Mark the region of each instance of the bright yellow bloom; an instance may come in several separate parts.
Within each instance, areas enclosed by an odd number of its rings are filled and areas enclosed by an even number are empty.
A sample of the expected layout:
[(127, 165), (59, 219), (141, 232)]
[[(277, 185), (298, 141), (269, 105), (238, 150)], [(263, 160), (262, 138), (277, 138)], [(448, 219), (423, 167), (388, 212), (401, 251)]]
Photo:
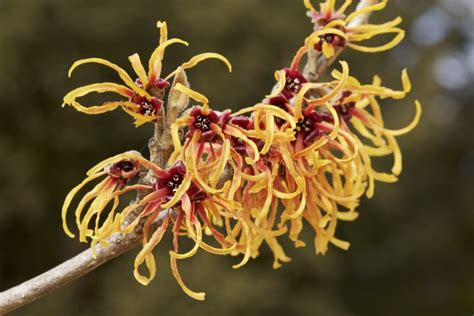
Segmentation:
[[(173, 249), (170, 253), (171, 268), (174, 276), (185, 293), (197, 300), (204, 300), (205, 293), (192, 291), (184, 283), (177, 267), (178, 260), (182, 260), (193, 256), (201, 248), (208, 252), (219, 255), (225, 255), (243, 253), (247, 254), (249, 240), (237, 241), (234, 234), (229, 237), (218, 231), (215, 223), (221, 227), (223, 223), (222, 218), (234, 221), (240, 221), (239, 217), (227, 200), (220, 196), (210, 194), (200, 188), (198, 183), (182, 161), (176, 161), (171, 167), (156, 174), (157, 178), (154, 184), (150, 186), (137, 185), (128, 187), (118, 194), (135, 189), (144, 190), (151, 192), (138, 202), (129, 206), (123, 210), (121, 216), (123, 229), (128, 230), (136, 226), (139, 222), (144, 221), (143, 230), (143, 247), (135, 259), (134, 268), (134, 274), (137, 281), (146, 286), (156, 276), (156, 266), (153, 251), (160, 242), (169, 225), (172, 224), (173, 244)], [(192, 249), (184, 253), (179, 253), (179, 242), (180, 236), (185, 236), (195, 241)], [(123, 221), (128, 215), (137, 210), (141, 210), (135, 221), (129, 224)], [(210, 235), (221, 247), (217, 248), (209, 244), (205, 239), (205, 235)], [(148, 276), (143, 275), (139, 270), (144, 263), (148, 271)], [(240, 264), (244, 264), (249, 258), (246, 254)]]
[[(416, 112), (414, 118), (410, 124), (403, 128), (395, 130), (387, 129), (385, 126), (382, 113), (378, 99), (383, 99), (390, 98), (399, 100), (403, 98), (411, 91), (411, 85), (406, 69), (402, 73), (402, 83), (403, 89), (400, 91), (389, 89), (381, 85), (381, 79), (377, 76), (375, 76), (372, 84), (367, 85), (363, 85), (351, 76), (344, 88), (345, 92), (339, 99), (335, 105), (344, 122), (341, 126), (342, 130), (348, 133), (352, 133), (349, 127), (350, 125), (360, 136), (353, 133), (358, 145), (358, 154), (364, 166), (368, 184), (367, 193), (367, 197), (372, 197), (374, 190), (374, 181), (390, 182), (395, 182), (402, 171), (402, 155), (396, 137), (408, 133), (416, 127), (420, 119), (422, 112), (421, 104), (417, 101), (415, 103)], [(390, 173), (379, 172), (374, 170), (372, 166), (371, 157), (383, 157), (381, 156), (393, 155), (393, 166)], [(337, 77), (342, 75), (336, 71), (333, 74)]]
[[(224, 56), (214, 53), (205, 53), (197, 55), (182, 64), (175, 70), (165, 77), (161, 77), (162, 63), (164, 57), (165, 49), (170, 45), (178, 43), (188, 45), (185, 41), (176, 38), (168, 39), (168, 32), (166, 22), (158, 22), (157, 26), (160, 30), (160, 40), (159, 45), (151, 55), (148, 64), (148, 73), (145, 69), (138, 54), (134, 54), (128, 57), (137, 77), (136, 81), (122, 68), (104, 59), (98, 58), (90, 58), (77, 61), (73, 64), (69, 71), (69, 77), (78, 66), (89, 63), (95, 63), (104, 65), (114, 70), (126, 85), (109, 82), (91, 84), (71, 91), (65, 96), (63, 105), (71, 105), (78, 111), (89, 114), (99, 114), (114, 110), (119, 107), (135, 119), (134, 123), (137, 127), (145, 123), (156, 121), (159, 117), (163, 115), (163, 98), (165, 94), (165, 90), (170, 86), (169, 80), (181, 70), (191, 68), (202, 61), (210, 58), (214, 58), (223, 61), (231, 71), (231, 64)], [(100, 93), (110, 92), (118, 94), (128, 99), (114, 102), (106, 102), (98, 106), (83, 106), (76, 99), (93, 92)]]
[[(328, 0), (320, 4), (320, 10), (316, 10), (309, 0), (304, 0), (305, 6), (309, 10), (308, 14), (315, 25), (314, 32), (310, 37), (309, 45), (314, 47), (318, 51), (322, 52), (326, 58), (330, 58), (334, 56), (337, 48), (349, 47), (358, 51), (374, 53), (388, 50), (394, 47), (402, 41), (406, 32), (398, 27), (402, 20), (400, 16), (388, 22), (381, 24), (366, 24), (354, 26), (350, 23), (363, 14), (381, 10), (385, 8), (387, 0), (378, 3), (355, 11), (346, 16), (345, 12), (352, 2), (351, 0), (345, 0), (341, 7), (336, 10), (335, 6), (336, 0)], [(382, 34), (394, 34), (395, 36), (386, 44), (374, 47), (364, 46), (356, 43), (368, 40)]]
[[(124, 188), (131, 179), (135, 178), (142, 167), (156, 170), (156, 167), (150, 162), (142, 157), (140, 153), (133, 151), (114, 156), (101, 162), (87, 172), (87, 178), (81, 183), (71, 190), (65, 199), (62, 210), (63, 227), (66, 234), (73, 239), (75, 236), (68, 227), (67, 222), (67, 212), (74, 198), (78, 193), (82, 189), (89, 183), (97, 179), (105, 176), (105, 179), (98, 183), (95, 187), (82, 197), (75, 210), (76, 224), (79, 234), (79, 240), (82, 242), (88, 242), (89, 237), (92, 241), (92, 247), (94, 250), (94, 245), (99, 242), (106, 246), (106, 240), (112, 233), (121, 231), (120, 226), (117, 226), (117, 218), (120, 214), (116, 212), (119, 202), (120, 191)], [(108, 212), (104, 220), (103, 215)]]

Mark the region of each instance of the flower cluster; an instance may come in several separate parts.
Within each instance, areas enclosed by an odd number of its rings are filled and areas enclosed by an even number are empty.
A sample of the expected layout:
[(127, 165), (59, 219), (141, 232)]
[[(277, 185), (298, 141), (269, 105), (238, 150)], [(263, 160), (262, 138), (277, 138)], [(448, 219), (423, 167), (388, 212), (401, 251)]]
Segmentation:
[[(159, 166), (133, 150), (102, 161), (87, 173), (88, 177), (67, 195), (62, 212), (64, 229), (70, 237), (75, 237), (67, 225), (67, 212), (75, 195), (89, 183), (104, 178), (82, 197), (75, 210), (76, 224), (81, 242), (91, 242), (93, 251), (98, 242), (106, 247), (108, 238), (114, 233), (127, 234), (135, 230), (143, 231), (143, 245), (134, 262), (134, 275), (139, 282), (146, 285), (156, 276), (156, 266), (153, 251), (169, 229), (173, 237), (170, 253), (171, 269), (178, 283), (189, 296), (199, 300), (204, 300), (204, 293), (191, 291), (184, 283), (177, 267), (178, 261), (192, 256), (200, 249), (219, 255), (241, 256), (241, 261), (233, 266), (237, 269), (259, 255), (260, 248), (265, 244), (273, 251), (275, 269), (290, 260), (280, 243), (282, 236), (287, 235), (298, 248), (306, 245), (299, 235), (306, 224), (314, 230), (314, 245), (316, 253), (325, 254), (331, 244), (346, 251), (350, 243), (337, 237), (336, 232), (338, 221), (354, 221), (358, 216), (357, 209), (361, 196), (373, 197), (376, 182), (395, 182), (402, 171), (402, 156), (396, 138), (411, 131), (420, 120), (421, 106), (416, 102), (416, 113), (412, 122), (402, 129), (389, 129), (385, 126), (379, 101), (386, 99), (403, 99), (412, 88), (406, 70), (402, 71), (400, 91), (385, 87), (376, 75), (368, 85), (361, 83), (349, 73), (349, 63), (340, 62), (340, 70), (333, 69), (331, 81), (312, 83), (301, 71), (301, 61), (313, 49), (322, 51), (326, 58), (333, 57), (336, 47), (349, 47), (364, 51), (378, 51), (392, 47), (402, 39), (403, 31), (397, 28), (400, 18), (381, 25), (350, 26), (352, 21), (361, 14), (382, 9), (386, 1), (354, 12), (346, 17), (344, 13), (351, 1), (347, 1), (336, 11), (334, 0), (326, 0), (317, 12), (308, 0), (304, 2), (315, 25), (315, 32), (309, 35), (289, 66), (276, 72), (277, 81), (273, 90), (262, 102), (235, 112), (228, 110), (221, 112), (210, 106), (208, 98), (182, 82), (168, 83), (173, 76), (207, 58), (217, 58), (231, 67), (226, 58), (216, 53), (207, 53), (193, 57), (163, 79), (160, 73), (165, 48), (174, 43), (186, 43), (179, 39), (167, 39), (166, 23), (158, 22), (162, 39), (149, 60), (149, 72), (145, 71), (136, 53), (129, 58), (138, 77), (135, 81), (121, 68), (103, 59), (93, 58), (75, 62), (71, 71), (81, 64), (93, 62), (109, 66), (119, 74), (126, 86), (110, 83), (93, 84), (73, 90), (65, 96), (64, 102), (85, 113), (96, 114), (120, 108), (133, 117), (137, 126), (149, 122), (159, 123), (166, 118), (164, 103), (167, 89), (191, 100), (194, 104), (170, 124), (170, 140), (174, 149), (165, 165)], [(124, 96), (125, 100), (88, 107), (79, 104), (76, 99), (91, 92), (114, 92)], [(397, 33), (396, 38), (383, 47), (369, 49), (352, 43), (385, 33)], [(373, 166), (373, 160), (385, 156), (393, 156), (393, 167), (388, 171), (378, 171)], [(139, 192), (139, 199), (124, 208), (120, 208), (120, 199), (129, 191)], [(182, 237), (193, 239), (194, 247), (182, 253), (179, 244)], [(143, 173), (151, 181), (144, 181)]]

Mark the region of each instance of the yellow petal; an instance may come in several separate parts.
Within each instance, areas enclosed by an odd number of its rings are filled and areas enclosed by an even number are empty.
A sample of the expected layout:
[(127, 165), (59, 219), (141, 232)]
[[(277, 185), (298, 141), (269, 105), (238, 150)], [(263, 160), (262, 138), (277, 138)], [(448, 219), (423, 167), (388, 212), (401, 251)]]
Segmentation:
[(324, 55), (327, 59), (329, 59), (335, 55), (335, 50), (333, 45), (328, 43), (329, 42), (324, 41), (322, 47), (322, 51)]
[(352, 0), (346, 0), (342, 6), (337, 10), (338, 15), (340, 15), (344, 14), (345, 10), (352, 4)]
[(71, 105), (77, 110), (84, 113), (89, 114), (101, 114), (113, 110), (122, 105), (122, 102), (107, 102), (100, 106), (91, 106), (85, 107), (75, 100), (80, 97), (81, 97), (93, 92), (100, 93), (105, 93), (109, 92), (116, 93), (120, 95), (125, 97), (129, 97), (133, 95), (132, 90), (122, 85), (117, 84), (108, 82), (98, 83), (85, 86), (77, 88), (69, 92), (63, 99), (63, 105)]
[(172, 77), (178, 72), (180, 67), (183, 69), (187, 69), (191, 68), (195, 66), (199, 63), (205, 60), (210, 59), (217, 59), (225, 63), (228, 68), (229, 72), (232, 72), (232, 66), (228, 59), (222, 55), (217, 53), (202, 53), (204, 54), (200, 54), (193, 57), (188, 61), (184, 63), (166, 77), (165, 80), (167, 80)]
[[(138, 282), (144, 285), (148, 285), (151, 280), (153, 280), (156, 274), (156, 266), (154, 258), (152, 251), (161, 240), (167, 228), (169, 220), (169, 216), (166, 216), (162, 224), (153, 234), (149, 241), (145, 243), (143, 247), (135, 259), (134, 264), (134, 275)], [(149, 271), (149, 276), (147, 277), (144, 276), (139, 272), (139, 268), (144, 261)]]
[(160, 29), (160, 44), (162, 44), (168, 40), (168, 30), (167, 23), (164, 21), (157, 21), (156, 27)]
[(175, 89), (187, 95), (196, 101), (204, 105), (206, 105), (210, 102), (209, 101), (206, 96), (198, 92), (179, 83), (178, 82), (174, 88)]
[(349, 242), (338, 239), (336, 237), (332, 237), (329, 241), (334, 245), (339, 248), (347, 251), (349, 249), (350, 245), (350, 243)]
[(420, 103), (421, 102), (417, 101), (415, 102), (416, 108), (416, 113), (414, 118), (411, 123), (407, 126), (401, 129), (395, 130), (391, 130), (379, 127), (374, 125), (373, 128), (379, 130), (388, 135), (396, 136), (400, 136), (408, 133), (414, 129), (418, 124), (421, 117), (422, 112), (422, 108)]
[(178, 269), (177, 264), (177, 259), (172, 256), (170, 256), (170, 260), (171, 268), (173, 274), (177, 282), (184, 292), (189, 296), (197, 300), (201, 301), (205, 300), (205, 293), (201, 292), (195, 292), (189, 289), (184, 283)]
[(91, 63), (95, 63), (103, 65), (111, 68), (116, 71), (119, 76), (124, 82), (126, 85), (139, 94), (143, 96), (148, 96), (146, 97), (151, 98), (149, 94), (141, 88), (135, 84), (131, 78), (126, 71), (117, 65), (107, 60), (100, 58), (88, 58), (86, 59), (82, 59), (77, 61), (73, 64), (69, 70), (68, 75), (70, 77), (75, 69), (79, 66), (84, 64)]
[(140, 59), (139, 55), (136, 53), (128, 57), (135, 72), (145, 88), (148, 86), (148, 79), (146, 71)]
[(277, 83), (273, 90), (271, 94), (266, 96), (267, 99), (273, 98), (281, 94), (284, 89), (286, 85), (286, 74), (285, 70), (280, 70), (275, 72), (275, 78), (277, 81)]
[(398, 45), (404, 38), (405, 36), (405, 31), (404, 31), (400, 29), (394, 29), (383, 33), (385, 34), (388, 33), (396, 33), (396, 36), (389, 42), (383, 45), (375, 47), (370, 47), (358, 45), (349, 42), (347, 46), (355, 50), (368, 53), (373, 53), (386, 51), (391, 49)]
[(92, 175), (88, 177), (81, 183), (75, 187), (70, 191), (66, 197), (62, 208), (62, 213), (61, 211), (62, 216), (63, 228), (65, 232), (70, 238), (74, 238), (75, 236), (69, 229), (67, 225), (67, 218), (66, 220), (67, 211), (75, 195), (88, 183), (99, 177), (104, 175), (106, 173), (104, 172), (99, 172), (99, 173)]
[(317, 12), (317, 11), (314, 7), (311, 2), (311, 0), (304, 0), (304, 4), (307, 9), (313, 12)]
[(151, 55), (149, 62), (149, 76), (150, 80), (156, 80), (161, 74), (161, 62), (164, 57), (165, 50), (168, 46), (176, 43), (181, 44), (188, 46), (189, 44), (185, 41), (180, 39), (174, 38), (159, 43), (160, 44), (154, 51)]

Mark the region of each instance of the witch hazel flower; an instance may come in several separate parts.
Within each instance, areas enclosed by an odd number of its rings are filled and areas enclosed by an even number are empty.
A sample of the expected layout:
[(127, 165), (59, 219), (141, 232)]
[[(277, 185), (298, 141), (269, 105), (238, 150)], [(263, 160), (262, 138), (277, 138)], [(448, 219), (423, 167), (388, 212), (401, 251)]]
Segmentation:
[[(178, 119), (171, 127), (175, 151), (171, 156), (171, 160), (178, 159), (185, 161), (191, 173), (195, 176), (197, 181), (202, 188), (211, 193), (221, 193), (227, 190), (227, 197), (231, 199), (240, 184), (240, 166), (244, 161), (253, 165), (259, 158), (259, 151), (255, 142), (248, 137), (245, 131), (234, 124), (234, 116), (229, 110), (222, 112), (212, 110), (209, 106), (209, 100), (203, 95), (182, 85), (178, 84), (175, 88), (201, 104), (193, 107), (183, 116)], [(234, 170), (229, 189), (226, 182), (221, 184), (220, 189), (218, 186), (222, 175), (225, 171), (226, 166), (230, 166)], [(179, 137), (179, 131), (183, 128), (188, 128), (182, 145)], [(245, 157), (241, 158), (240, 153), (245, 152)]]
[(63, 229), (69, 237), (74, 238), (75, 234), (69, 229), (67, 222), (67, 214), (73, 200), (78, 193), (86, 186), (90, 183), (100, 178), (104, 178), (82, 197), (77, 205), (74, 213), (76, 226), (79, 233), (79, 241), (84, 242), (91, 240), (93, 250), (95, 244), (100, 243), (106, 246), (106, 239), (113, 233), (120, 230), (117, 226), (117, 219), (119, 202), (120, 192), (129, 185), (130, 181), (136, 178), (141, 168), (154, 168), (153, 164), (144, 158), (140, 153), (134, 151), (130, 151), (107, 159), (101, 162), (87, 172), (87, 178), (71, 190), (65, 199), (62, 210)]
[[(91, 84), (75, 89), (70, 92), (65, 96), (63, 105), (69, 105), (74, 107), (78, 111), (88, 114), (100, 114), (120, 108), (135, 119), (134, 123), (137, 127), (149, 122), (154, 122), (158, 119), (163, 116), (163, 101), (166, 91), (170, 86), (170, 79), (174, 77), (179, 71), (191, 68), (203, 61), (210, 58), (217, 59), (225, 63), (231, 72), (231, 66), (228, 60), (222, 55), (215, 53), (205, 53), (197, 55), (182, 64), (175, 70), (166, 76), (161, 78), (162, 64), (166, 48), (173, 44), (182, 44), (188, 46), (187, 42), (177, 38), (168, 39), (168, 31), (166, 22), (158, 21), (157, 26), (160, 30), (160, 41), (159, 45), (150, 56), (148, 63), (148, 71), (146, 71), (142, 63), (138, 54), (134, 54), (128, 57), (137, 78), (135, 80), (121, 67), (104, 59), (98, 58), (89, 58), (80, 60), (75, 62), (70, 69), (68, 74), (71, 76), (75, 69), (84, 64), (94, 63), (103, 65), (110, 68), (116, 72), (126, 85), (109, 82)], [(83, 106), (77, 99), (93, 92), (100, 93), (114, 93), (126, 98), (126, 100), (107, 102), (97, 106)]]
[[(331, 58), (336, 54), (336, 49), (340, 48), (349, 47), (355, 50), (372, 53), (386, 51), (398, 45), (403, 39), (405, 35), (405, 31), (398, 27), (402, 20), (400, 16), (388, 22), (381, 24), (365, 24), (352, 27), (351, 23), (361, 15), (382, 10), (386, 7), (387, 0), (356, 10), (352, 13), (346, 16), (345, 12), (352, 2), (351, 0), (345, 0), (339, 9), (336, 9), (336, 0), (326, 0), (320, 4), (320, 9), (318, 10), (311, 4), (311, 0), (304, 0), (305, 5), (308, 10), (308, 15), (314, 24), (314, 32), (310, 37), (311, 46), (317, 51), (323, 53), (326, 58)], [(356, 43), (372, 39), (372, 38), (384, 34), (394, 34), (395, 36), (388, 43), (374, 47), (364, 46)]]
[[(341, 178), (338, 168), (334, 168), (328, 172), (322, 170), (325, 166), (345, 163), (352, 159), (353, 153), (344, 149), (347, 143), (344, 139), (340, 140), (339, 117), (335, 108), (331, 105), (330, 101), (341, 93), (347, 79), (349, 69), (347, 63), (342, 62), (343, 70), (343, 77), (329, 83), (305, 83), (296, 97), (291, 102), (281, 97), (272, 98), (268, 101), (274, 104), (277, 100), (279, 106), (291, 114), (296, 122), (294, 133), (294, 140), (283, 144), (278, 148), (285, 160), (280, 162), (280, 166), (284, 166), (283, 172), (279, 173), (274, 182), (277, 187), (284, 189), (279, 200), (284, 206), (279, 227), (283, 226), (289, 220), (291, 224), (289, 234), (290, 239), (295, 242), (296, 248), (306, 245), (298, 237), (303, 227), (303, 217), (307, 220), (315, 230), (316, 234), (315, 245), (317, 253), (325, 253), (329, 242), (343, 249), (348, 249), (348, 243), (335, 238), (335, 228), (338, 219), (353, 220), (358, 216), (353, 210), (358, 203), (357, 199), (361, 195), (347, 196), (351, 181), (346, 181), (345, 185), (342, 180), (336, 188), (331, 183), (314, 180), (320, 175), (325, 178), (327, 174), (336, 173), (335, 177)], [(323, 89), (330, 90), (326, 94), (314, 99), (310, 98), (312, 89)], [(338, 208), (338, 200), (342, 200), (350, 212), (341, 213)], [(340, 148), (342, 152), (342, 158), (335, 157), (332, 153)], [(322, 149), (327, 147), (331, 148), (326, 158)]]
[[(354, 137), (358, 144), (358, 152), (366, 171), (367, 181), (368, 185), (367, 194), (369, 198), (373, 196), (374, 190), (374, 182), (378, 181), (391, 183), (397, 181), (402, 169), (402, 154), (397, 141), (396, 137), (404, 135), (410, 132), (418, 125), (422, 112), (422, 108), (419, 101), (415, 101), (415, 115), (412, 121), (404, 128), (393, 130), (385, 127), (380, 101), (389, 98), (397, 100), (405, 98), (407, 94), (411, 91), (411, 84), (406, 70), (404, 70), (401, 77), (403, 90), (393, 90), (382, 86), (380, 77), (376, 76), (371, 84), (365, 85), (361, 84), (357, 79), (350, 77), (345, 88), (344, 92), (336, 102), (335, 106), (344, 122), (341, 126), (341, 130), (347, 133), (352, 133), (351, 130), (356, 130), (359, 136), (353, 133)], [(382, 157), (392, 155), (393, 159), (393, 165), (390, 173), (376, 171), (372, 166), (372, 157)], [(336, 71), (333, 73), (337, 77), (341, 75)]]
[[(219, 232), (214, 223), (216, 218), (226, 217), (237, 221), (238, 218), (226, 200), (220, 196), (212, 195), (201, 189), (193, 176), (187, 169), (183, 161), (179, 160), (165, 170), (159, 170), (155, 172), (156, 180), (151, 186), (137, 185), (128, 187), (123, 191), (138, 190), (145, 190), (150, 193), (137, 203), (129, 206), (123, 210), (121, 218), (125, 219), (128, 215), (138, 209), (142, 210), (135, 221), (129, 224), (127, 230), (136, 226), (139, 222), (144, 221), (143, 230), (143, 247), (135, 259), (134, 268), (134, 274), (138, 282), (146, 286), (156, 276), (156, 265), (153, 252), (168, 229), (173, 233), (173, 246), (170, 252), (170, 260), (172, 272), (178, 283), (186, 294), (198, 300), (204, 300), (205, 293), (191, 291), (184, 283), (178, 269), (177, 262), (193, 256), (201, 248), (208, 252), (219, 255), (227, 255), (233, 253), (245, 253), (248, 246), (244, 243), (236, 241), (232, 243), (223, 233)], [(184, 236), (192, 239), (195, 243), (192, 249), (184, 253), (179, 253), (179, 240)], [(204, 240), (203, 231), (207, 231), (212, 237), (222, 248), (214, 247)], [(144, 263), (148, 271), (148, 277), (142, 274), (139, 269)], [(245, 255), (241, 265), (247, 261), (249, 255)], [(154, 227), (159, 219), (158, 227)], [(124, 221), (121, 225), (127, 225)]]

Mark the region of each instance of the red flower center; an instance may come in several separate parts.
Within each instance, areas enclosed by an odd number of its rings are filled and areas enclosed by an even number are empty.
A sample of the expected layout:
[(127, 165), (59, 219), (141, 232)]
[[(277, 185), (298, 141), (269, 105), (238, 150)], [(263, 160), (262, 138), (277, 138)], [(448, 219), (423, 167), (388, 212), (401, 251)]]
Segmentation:
[[(336, 47), (345, 47), (346, 45), (346, 40), (342, 37), (340, 35), (332, 34), (325, 34), (318, 37), (320, 38), (319, 42), (314, 45), (314, 49), (320, 52), (322, 51), (322, 49), (324, 42)], [(346, 31), (342, 27), (337, 28), (344, 32)]]
[(166, 185), (173, 193), (177, 191), (183, 180), (183, 176), (179, 174), (176, 174), (166, 181)]
[(118, 179), (128, 180), (136, 176), (138, 172), (139, 168), (139, 164), (136, 160), (126, 159), (110, 165), (105, 168), (105, 171), (111, 176)]
[(305, 145), (309, 145), (313, 143), (316, 138), (320, 135), (320, 131), (318, 127), (318, 123), (322, 122), (323, 119), (319, 113), (315, 111), (313, 111), (306, 115), (301, 119), (297, 122), (296, 126), (295, 131), (297, 138), (302, 138)]
[(283, 91), (283, 95), (289, 99), (291, 99), (293, 95), (293, 94), (297, 94), (301, 89), (304, 83), (308, 82), (307, 81), (304, 77), (298, 70), (294, 69), (287, 68), (285, 71), (286, 75), (286, 79), (285, 90)]
[(212, 121), (210, 117), (209, 116), (200, 114), (195, 117), (195, 121), (193, 124), (196, 129), (200, 129), (202, 132), (206, 132), (210, 130)]
[(150, 101), (146, 97), (138, 95), (139, 94), (134, 94), (130, 99), (130, 101), (136, 104), (137, 104), (138, 108), (137, 112), (142, 115), (147, 116), (152, 116), (157, 115), (158, 111), (160, 110), (162, 105), (162, 101), (156, 97), (152, 97)]

